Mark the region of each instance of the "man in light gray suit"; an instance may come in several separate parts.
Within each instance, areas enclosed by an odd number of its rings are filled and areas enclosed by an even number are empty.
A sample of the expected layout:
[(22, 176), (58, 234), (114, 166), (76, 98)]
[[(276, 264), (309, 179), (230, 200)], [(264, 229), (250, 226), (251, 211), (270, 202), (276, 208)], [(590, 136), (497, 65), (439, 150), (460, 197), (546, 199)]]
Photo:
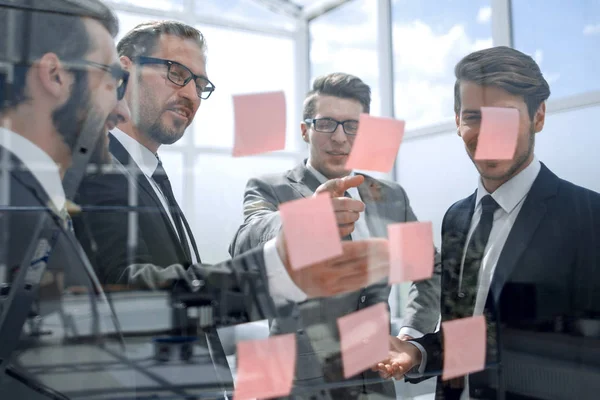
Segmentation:
[[(281, 220), (278, 210), (279, 205), (285, 202), (326, 192), (330, 192), (341, 238), (345, 240), (356, 240), (372, 237), (387, 237), (387, 224), (416, 220), (405, 191), (398, 183), (381, 180), (346, 170), (345, 165), (357, 132), (359, 115), (370, 111), (370, 88), (357, 77), (342, 73), (333, 73), (316, 79), (305, 100), (301, 128), (303, 140), (309, 144), (309, 158), (293, 169), (284, 173), (252, 179), (247, 184), (244, 200), (244, 222), (231, 243), (230, 254), (234, 256), (259, 246), (277, 235), (281, 228)], [(334, 297), (305, 301), (293, 285), (279, 288), (278, 293), (289, 302), (293, 317), (285, 320), (274, 320), (271, 326), (271, 334), (297, 332), (297, 360), (295, 393), (302, 398), (312, 398), (311, 390), (321, 383), (340, 382), (344, 380), (341, 365), (337, 318), (388, 300), (390, 288), (385, 281), (351, 293)], [(439, 264), (433, 279), (414, 283), (411, 288), (403, 332), (408, 338), (434, 331), (439, 315)], [(376, 374), (368, 370), (324, 394), (336, 399), (382, 398), (396, 398), (393, 383), (379, 381)]]

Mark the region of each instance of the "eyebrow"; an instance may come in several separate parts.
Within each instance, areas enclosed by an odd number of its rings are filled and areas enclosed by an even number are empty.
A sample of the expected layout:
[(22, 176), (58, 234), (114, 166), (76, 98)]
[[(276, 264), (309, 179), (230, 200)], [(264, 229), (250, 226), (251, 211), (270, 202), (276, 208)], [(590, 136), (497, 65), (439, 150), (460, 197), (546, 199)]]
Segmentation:
[(481, 111), (478, 109), (475, 110), (471, 109), (466, 109), (468, 110), (464, 110), (460, 113), (463, 115), (467, 114), (474, 115), (481, 115)]

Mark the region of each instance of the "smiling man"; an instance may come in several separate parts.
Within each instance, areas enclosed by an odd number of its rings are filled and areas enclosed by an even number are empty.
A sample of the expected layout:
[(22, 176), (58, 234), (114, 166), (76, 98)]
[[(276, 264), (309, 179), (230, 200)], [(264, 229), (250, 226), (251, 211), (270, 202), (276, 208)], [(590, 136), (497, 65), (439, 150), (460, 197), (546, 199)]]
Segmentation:
[[(354, 241), (367, 238), (387, 236), (387, 224), (416, 220), (406, 193), (399, 184), (348, 171), (345, 166), (357, 133), (360, 114), (370, 112), (371, 92), (369, 86), (357, 77), (343, 73), (333, 73), (316, 79), (304, 102), (303, 121), (300, 126), (302, 138), (309, 146), (309, 158), (288, 172), (252, 179), (248, 182), (244, 199), (244, 223), (239, 229), (230, 247), (230, 254), (236, 255), (260, 245), (276, 236), (281, 229), (281, 220), (278, 210), (279, 205), (285, 202), (326, 192), (330, 192), (341, 238)], [(298, 305), (299, 319), (276, 320), (270, 329), (273, 334), (298, 332), (298, 353), (295, 384), (305, 386), (298, 391), (306, 391), (318, 383), (343, 381), (343, 376), (339, 362), (339, 335), (337, 331), (337, 318), (381, 302), (387, 304), (390, 288), (385, 281), (342, 296), (305, 302)], [(430, 280), (418, 282), (412, 286), (402, 334), (414, 337), (434, 330), (439, 314), (439, 275)], [(394, 386), (389, 383), (377, 383), (365, 384), (365, 379), (377, 377), (370, 371), (353, 378), (355, 385), (331, 390), (330, 395), (334, 399), (371, 398), (395, 398)], [(297, 292), (296, 288), (279, 286), (278, 291), (286, 300), (299, 301), (306, 299), (289, 295)]]

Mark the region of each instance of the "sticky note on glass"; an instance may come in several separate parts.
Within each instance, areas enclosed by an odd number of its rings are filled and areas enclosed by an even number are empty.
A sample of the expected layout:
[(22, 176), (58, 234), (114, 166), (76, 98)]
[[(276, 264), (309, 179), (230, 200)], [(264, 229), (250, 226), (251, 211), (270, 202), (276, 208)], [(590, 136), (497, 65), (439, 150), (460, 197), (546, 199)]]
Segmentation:
[(367, 114), (361, 114), (359, 120), (359, 127), (348, 159), (345, 167), (350, 170), (355, 169), (362, 169), (387, 173), (392, 170), (404, 133), (405, 122), (403, 121), (390, 118), (378, 117), (374, 117)]
[(289, 256), (291, 267), (297, 270), (318, 262), (324, 261), (342, 254), (342, 246), (334, 211), (329, 194), (324, 193), (313, 197), (295, 200), (281, 204), (279, 208)]
[(296, 358), (296, 341), (294, 333), (270, 337), (266, 339), (244, 341), (237, 343), (237, 372), (234, 396), (234, 400), (243, 400), (259, 398), (269, 398), (289, 395), (291, 391), (295, 372)]
[(519, 124), (519, 110), (512, 108), (490, 107), (481, 107), (481, 123), (479, 135), (477, 141), (477, 147), (475, 153), (475, 160), (509, 160), (513, 158), (516, 150), (517, 144)]
[(339, 318), (337, 320), (340, 337), (340, 346), (341, 348), (344, 377), (348, 378), (362, 372), (388, 357), (389, 347), (389, 332), (390, 317), (385, 303), (380, 303), (375, 305)]
[(444, 344), (444, 362), (442, 378), (444, 380), (452, 379), (458, 377), (471, 373), (483, 370), (485, 366), (486, 342), (486, 324), (484, 316), (475, 316), (466, 318), (443, 322), (442, 325)]
[(286, 105), (284, 92), (280, 91), (266, 93), (238, 95), (233, 96), (235, 128), (233, 156), (238, 157), (258, 154), (273, 151), (285, 149), (286, 125)]
[(388, 237), (390, 257), (390, 268), (389, 283), (391, 284), (409, 281), (417, 281), (427, 279), (431, 277), (433, 273), (434, 260), (433, 237), (432, 226), (432, 222), (407, 222), (405, 223), (388, 224)]

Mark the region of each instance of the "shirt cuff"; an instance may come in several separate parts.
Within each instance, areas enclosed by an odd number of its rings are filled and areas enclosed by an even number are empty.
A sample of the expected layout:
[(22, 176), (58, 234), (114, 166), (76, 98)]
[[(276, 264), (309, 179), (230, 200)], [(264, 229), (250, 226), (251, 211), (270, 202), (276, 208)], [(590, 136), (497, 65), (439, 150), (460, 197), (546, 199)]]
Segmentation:
[(274, 299), (282, 299), (295, 302), (302, 302), (306, 300), (307, 296), (293, 281), (287, 272), (283, 263), (279, 256), (276, 247), (276, 238), (274, 238), (265, 243), (263, 251), (269, 290), (271, 295)]
[(406, 375), (409, 378), (421, 378), (425, 371), (425, 369), (427, 362), (427, 353), (424, 347), (420, 344), (414, 341), (407, 341), (407, 343), (409, 343), (417, 347), (420, 352), (422, 357), (421, 362), (416, 371), (415, 370), (415, 367), (411, 370), (416, 372), (408, 372)]
[(425, 335), (424, 334), (418, 330), (408, 326), (405, 326), (400, 329), (398, 336), (405, 335), (407, 335), (413, 338), (420, 338)]

